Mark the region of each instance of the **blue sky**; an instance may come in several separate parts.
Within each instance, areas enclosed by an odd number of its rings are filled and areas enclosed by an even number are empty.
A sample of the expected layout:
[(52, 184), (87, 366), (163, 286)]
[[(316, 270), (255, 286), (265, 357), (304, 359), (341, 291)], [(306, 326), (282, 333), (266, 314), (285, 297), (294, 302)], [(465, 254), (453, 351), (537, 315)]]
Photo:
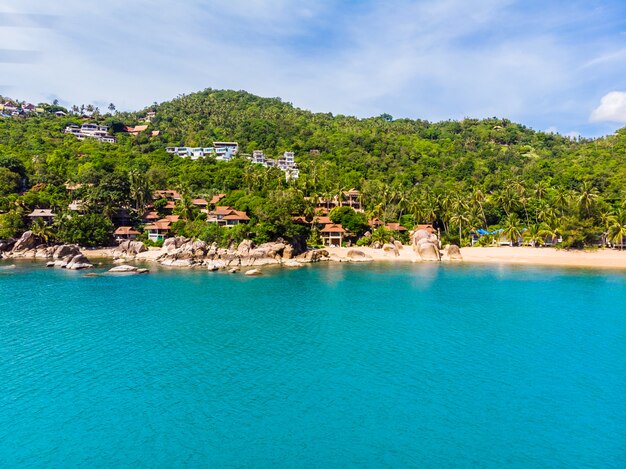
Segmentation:
[(205, 88), (243, 89), (262, 96), (279, 97), (305, 109), (364, 117), (388, 113), (396, 117), (422, 118), (433, 121), (471, 117), (505, 117), (538, 130), (557, 131), (565, 135), (601, 136), (626, 125), (626, 1), (451, 0), (424, 1), (412, 0), (383, 1), (191, 0), (110, 0), (106, 2), (22, 0), (0, 4), (0, 94), (33, 101), (59, 99), (63, 104), (95, 104), (105, 107), (112, 101), (119, 109), (132, 110)]

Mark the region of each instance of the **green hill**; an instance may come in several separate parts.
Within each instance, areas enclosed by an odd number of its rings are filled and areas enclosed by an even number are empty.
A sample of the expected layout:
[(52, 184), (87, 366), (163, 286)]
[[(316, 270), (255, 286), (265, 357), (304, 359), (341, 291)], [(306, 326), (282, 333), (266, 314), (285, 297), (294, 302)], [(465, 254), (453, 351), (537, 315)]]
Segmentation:
[[(580, 246), (593, 243), (619, 219), (625, 199), (626, 164), (624, 160), (626, 131), (597, 140), (573, 140), (557, 135), (538, 132), (505, 119), (469, 119), (431, 123), (421, 120), (395, 119), (387, 115), (364, 119), (347, 116), (307, 112), (275, 98), (261, 98), (242, 91), (219, 91), (210, 89), (151, 106), (137, 113), (94, 114), (92, 121), (110, 126), (117, 139), (116, 145), (78, 139), (63, 133), (67, 125), (87, 122), (75, 114), (57, 118), (53, 113), (59, 106), (47, 106), (48, 112), (33, 117), (0, 118), (0, 210), (4, 211), (5, 237), (24, 229), (26, 220), (13, 229), (7, 218), (21, 208), (20, 216), (36, 207), (64, 210), (73, 196), (91, 200), (90, 209), (106, 216), (115, 208), (137, 206), (128, 174), (139, 174), (149, 189), (177, 188), (192, 196), (208, 196), (218, 192), (232, 193), (228, 201), (253, 216), (252, 225), (263, 222), (260, 205), (272, 204), (277, 191), (298, 193), (298, 197), (335, 196), (353, 187), (361, 190), (367, 215), (405, 223), (436, 222), (453, 238), (459, 226), (465, 240), (472, 228), (517, 225), (520, 231), (533, 224), (564, 238), (564, 245)], [(193, 161), (164, 152), (167, 146), (210, 146), (213, 141), (238, 141), (242, 155), (258, 149), (272, 157), (293, 150), (300, 169), (300, 179), (287, 183), (281, 171), (253, 165), (244, 158), (222, 163), (209, 158)], [(138, 125), (150, 110), (157, 112), (145, 131), (136, 137), (123, 132), (124, 126)], [(70, 195), (63, 185), (68, 181), (84, 184), (90, 190)], [(269, 230), (268, 238), (285, 234), (288, 229)], [(267, 217), (268, 224), (277, 222)]]

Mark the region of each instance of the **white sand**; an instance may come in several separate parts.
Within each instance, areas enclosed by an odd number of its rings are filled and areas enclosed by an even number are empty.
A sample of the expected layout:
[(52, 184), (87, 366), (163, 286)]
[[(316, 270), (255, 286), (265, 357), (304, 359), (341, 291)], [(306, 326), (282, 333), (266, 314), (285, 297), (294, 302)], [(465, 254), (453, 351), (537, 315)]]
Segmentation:
[(553, 248), (513, 247), (467, 247), (461, 249), (463, 262), (474, 263), (515, 264), (582, 267), (626, 269), (626, 251), (621, 251), (609, 249), (601, 249), (589, 251), (567, 250), (558, 250)]
[[(569, 250), (558, 250), (553, 248), (513, 247), (504, 246), (500, 247), (468, 247), (460, 249), (464, 260), (451, 262), (494, 264), (512, 264), (531, 265), (626, 269), (626, 251), (607, 249), (602, 249), (587, 251)], [(362, 252), (377, 262), (421, 262), (420, 258), (415, 254), (411, 246), (404, 246), (399, 251), (399, 256), (395, 256), (393, 252), (386, 252), (381, 249), (374, 249), (370, 247), (359, 247), (345, 248), (337, 247), (325, 248), (331, 254), (331, 261), (348, 261), (347, 251), (354, 249)], [(99, 249), (83, 249), (83, 253), (90, 259), (105, 258), (112, 258), (113, 248), (101, 248)], [(138, 255), (136, 260), (153, 262), (161, 253), (160, 248), (150, 248), (149, 250)]]

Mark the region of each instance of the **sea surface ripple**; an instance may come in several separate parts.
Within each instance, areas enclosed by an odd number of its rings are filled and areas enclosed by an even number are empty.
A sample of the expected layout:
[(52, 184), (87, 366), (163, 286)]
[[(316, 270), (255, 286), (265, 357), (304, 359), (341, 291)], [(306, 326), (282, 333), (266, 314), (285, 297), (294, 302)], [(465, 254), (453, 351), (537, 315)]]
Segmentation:
[(163, 270), (146, 275), (85, 277), (83, 273), (48, 269), (37, 263), (20, 263), (0, 275), (0, 466), (5, 467), (501, 467), (582, 467), (623, 468), (626, 460), (626, 275), (620, 272), (522, 267), (431, 265), (320, 265), (294, 270), (268, 269), (262, 278), (200, 271)]

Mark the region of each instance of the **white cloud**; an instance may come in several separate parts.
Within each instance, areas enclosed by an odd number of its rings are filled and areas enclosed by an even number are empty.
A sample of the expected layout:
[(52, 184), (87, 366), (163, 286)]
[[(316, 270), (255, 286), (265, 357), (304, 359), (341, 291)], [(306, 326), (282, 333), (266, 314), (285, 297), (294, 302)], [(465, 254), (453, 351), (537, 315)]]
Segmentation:
[(626, 92), (614, 91), (603, 96), (598, 107), (593, 110), (589, 118), (589, 122), (615, 122), (623, 124), (626, 123)]
[[(70, 0), (51, 2), (43, 0), (20, 0), (8, 11), (56, 15), (50, 28), (0, 28), (2, 48), (40, 51), (40, 59), (36, 64), (0, 64), (3, 85), (17, 98), (37, 101), (59, 96), (67, 104), (113, 101), (119, 109), (131, 110), (208, 87), (246, 90), (264, 96), (278, 96), (301, 107), (316, 111), (369, 116), (387, 112), (397, 117), (435, 119), (501, 116), (543, 129), (556, 122), (560, 128), (577, 128), (587, 120), (594, 88), (611, 89), (615, 80), (622, 78), (620, 57), (626, 41), (611, 36), (597, 42), (586, 29), (597, 31), (603, 17), (575, 4), (560, 15), (558, 6), (526, 7), (524, 0), (443, 0), (436, 2), (417, 0), (395, 0), (391, 9), (387, 3), (374, 1), (346, 2), (335, 0), (296, 2), (289, 0), (182, 0), (176, 3), (165, 0), (110, 0), (107, 4)], [(561, 35), (567, 29), (578, 31), (574, 38)]]

